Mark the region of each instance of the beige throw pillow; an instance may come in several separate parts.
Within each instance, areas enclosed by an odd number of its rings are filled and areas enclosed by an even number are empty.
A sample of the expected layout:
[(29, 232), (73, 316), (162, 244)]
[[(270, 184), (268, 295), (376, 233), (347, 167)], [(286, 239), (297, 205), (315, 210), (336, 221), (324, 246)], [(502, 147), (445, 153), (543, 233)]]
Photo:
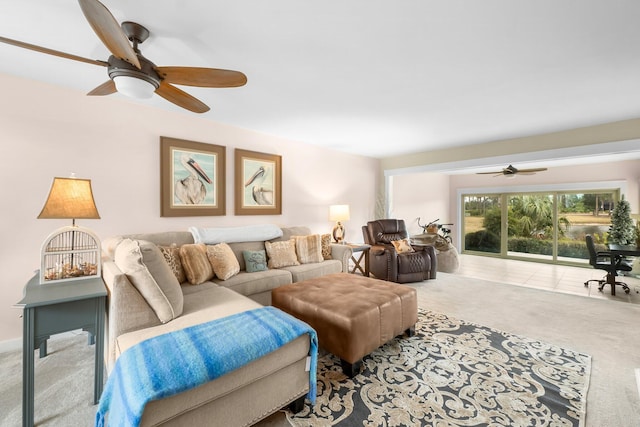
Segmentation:
[(410, 243), (409, 239), (401, 239), (403, 240), (399, 240), (391, 241), (397, 253), (408, 253), (415, 252)]
[(323, 261), (321, 238), (319, 234), (303, 236), (294, 236), (296, 253), (298, 261), (302, 264), (314, 263), (318, 263)]
[(125, 274), (133, 285), (140, 293), (158, 317), (161, 322), (165, 323), (181, 315), (183, 310), (183, 295), (179, 283), (166, 262), (160, 250), (154, 243), (140, 240), (125, 239), (115, 248), (114, 260), (119, 269)]
[(289, 266), (299, 265), (295, 249), (295, 238), (284, 241), (272, 242), (265, 241), (265, 246), (268, 257), (268, 268), (279, 268)]
[(212, 265), (215, 276), (222, 280), (226, 280), (239, 273), (240, 269), (239, 263), (230, 246), (224, 242), (216, 245), (207, 245), (206, 251), (210, 264)]
[(323, 259), (326, 260), (332, 259), (331, 252), (331, 234), (322, 234), (321, 239), (322, 251)]
[(211, 264), (208, 258), (205, 244), (185, 244), (180, 247), (180, 255), (185, 274), (190, 284), (197, 285), (209, 280), (213, 278), (214, 272)]
[(165, 260), (171, 269), (179, 283), (183, 283), (187, 280), (181, 260), (180, 255), (180, 248), (175, 244), (171, 246), (158, 246)]

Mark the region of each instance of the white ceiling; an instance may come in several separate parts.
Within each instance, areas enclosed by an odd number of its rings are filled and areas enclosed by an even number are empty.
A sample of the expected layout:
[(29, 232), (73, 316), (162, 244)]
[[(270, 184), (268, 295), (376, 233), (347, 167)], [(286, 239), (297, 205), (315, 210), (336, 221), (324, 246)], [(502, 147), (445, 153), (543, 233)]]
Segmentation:
[[(212, 107), (202, 117), (277, 136), (354, 153), (380, 157), (466, 145), (640, 117), (640, 0), (547, 0), (525, 1), (503, 0), (401, 0), (302, 1), (298, 0), (103, 0), (118, 21), (131, 20), (145, 25), (153, 35), (140, 47), (145, 56), (160, 66), (172, 65), (199, 66), (240, 70), (249, 77), (245, 87), (228, 89), (182, 88)], [(0, 0), (0, 35), (89, 58), (105, 60), (110, 55), (88, 25), (76, 0)], [(39, 80), (86, 92), (107, 80), (107, 69), (0, 44), (0, 72)], [(147, 101), (128, 100), (177, 111), (184, 111), (157, 96)]]

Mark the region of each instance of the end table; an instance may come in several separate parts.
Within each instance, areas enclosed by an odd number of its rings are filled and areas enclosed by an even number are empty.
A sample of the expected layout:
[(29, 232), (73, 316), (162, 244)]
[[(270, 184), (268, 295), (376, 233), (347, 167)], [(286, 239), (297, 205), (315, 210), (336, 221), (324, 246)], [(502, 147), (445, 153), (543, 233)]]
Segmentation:
[[(347, 244), (352, 250), (353, 254), (351, 259), (354, 263), (354, 267), (349, 271), (354, 275), (358, 269), (362, 275), (366, 277), (370, 277), (369, 262), (369, 256), (371, 245), (365, 244), (357, 244), (349, 243)], [(355, 254), (359, 252), (358, 259)], [(364, 261), (364, 269), (362, 265), (362, 261)]]
[(40, 348), (40, 357), (46, 357), (46, 341), (54, 334), (80, 329), (90, 333), (90, 342), (95, 342), (94, 404), (98, 403), (103, 387), (104, 365), (104, 340), (105, 308), (107, 292), (102, 278), (90, 278), (60, 283), (39, 284), (39, 272), (25, 286), (23, 299), (14, 306), (23, 309), (23, 426), (33, 427), (34, 417), (34, 350)]

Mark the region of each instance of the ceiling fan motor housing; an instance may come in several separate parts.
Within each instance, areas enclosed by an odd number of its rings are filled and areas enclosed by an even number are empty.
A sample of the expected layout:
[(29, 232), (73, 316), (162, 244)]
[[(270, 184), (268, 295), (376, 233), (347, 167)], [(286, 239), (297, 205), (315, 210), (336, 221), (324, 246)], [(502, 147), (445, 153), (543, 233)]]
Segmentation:
[(138, 52), (137, 55), (141, 65), (141, 69), (137, 68), (133, 65), (112, 55), (109, 57), (108, 64), (109, 62), (108, 73), (109, 76), (113, 81), (114, 77), (124, 76), (141, 79), (153, 85), (157, 89), (160, 85), (160, 81), (162, 80), (155, 70), (155, 65)]

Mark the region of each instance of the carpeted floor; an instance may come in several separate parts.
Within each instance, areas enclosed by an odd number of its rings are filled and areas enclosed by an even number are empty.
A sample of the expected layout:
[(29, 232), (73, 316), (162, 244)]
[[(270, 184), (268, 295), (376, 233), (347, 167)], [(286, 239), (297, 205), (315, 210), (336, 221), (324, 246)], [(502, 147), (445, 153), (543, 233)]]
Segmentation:
[[(640, 403), (634, 370), (640, 366), (640, 305), (544, 291), (439, 273), (438, 279), (415, 284), (418, 294), (420, 307), (452, 317), (503, 331), (536, 339), (591, 355), (592, 359), (591, 378), (587, 399), (587, 413), (585, 426), (640, 426)], [(41, 360), (36, 357), (36, 388), (35, 421), (38, 426), (91, 426), (96, 408), (92, 405), (93, 347), (86, 346), (86, 333), (75, 337), (51, 340), (49, 344), (50, 355)], [(0, 426), (21, 426), (21, 352), (0, 353)], [(260, 425), (277, 427), (287, 425), (284, 414), (278, 413)]]

